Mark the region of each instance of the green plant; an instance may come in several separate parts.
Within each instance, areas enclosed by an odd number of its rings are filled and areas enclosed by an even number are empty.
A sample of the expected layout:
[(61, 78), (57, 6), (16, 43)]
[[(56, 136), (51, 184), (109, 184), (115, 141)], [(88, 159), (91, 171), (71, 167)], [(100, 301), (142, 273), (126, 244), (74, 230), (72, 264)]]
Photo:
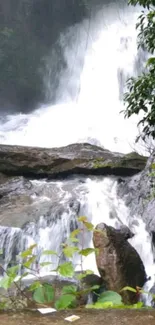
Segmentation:
[(142, 74), (137, 77), (133, 77), (128, 79), (127, 84), (128, 91), (124, 94), (124, 100), (127, 105), (126, 109), (123, 111), (126, 118), (128, 118), (134, 114), (138, 114), (141, 110), (143, 113), (143, 118), (139, 121), (138, 125), (142, 125), (142, 134), (137, 138), (137, 142), (141, 136), (144, 141), (147, 137), (151, 136), (155, 139), (155, 127), (154, 129), (155, 121), (155, 65), (155, 59), (154, 55), (155, 45), (155, 13), (154, 0), (130, 0), (129, 3), (134, 6), (139, 4), (148, 9), (148, 10), (143, 11), (139, 17), (136, 26), (137, 31), (138, 29), (138, 48), (144, 49), (146, 51), (151, 54), (151, 57), (147, 60), (145, 68)]
[[(34, 251), (37, 245), (35, 244), (30, 247), (26, 250), (22, 252), (18, 257), (19, 261), (18, 265), (11, 267), (6, 270), (0, 264), (0, 269), (6, 274), (0, 282), (0, 287), (6, 290), (10, 289), (14, 285), (20, 294), (21, 297), (27, 298), (29, 296), (20, 288), (21, 281), (29, 274), (36, 275), (34, 276), (38, 279), (31, 284), (28, 291), (32, 293), (32, 298), (28, 298), (32, 304), (33, 301), (38, 304), (49, 305), (49, 304), (53, 305), (58, 309), (64, 309), (72, 307), (76, 305), (76, 301), (80, 296), (85, 294), (98, 288), (98, 286), (92, 286), (91, 288), (84, 290), (78, 290), (78, 282), (83, 278), (92, 272), (88, 270), (84, 272), (82, 267), (83, 263), (83, 257), (87, 256), (92, 253), (96, 251), (94, 248), (84, 248), (83, 242), (78, 247), (79, 241), (77, 237), (81, 232), (82, 238), (85, 231), (93, 231), (94, 229), (93, 225), (89, 223), (86, 217), (79, 217), (78, 220), (80, 224), (80, 228), (75, 230), (71, 233), (69, 238), (67, 239), (66, 243), (62, 244), (62, 248), (59, 256), (56, 252), (52, 250), (48, 250), (42, 251), (42, 255), (48, 256), (51, 255), (56, 255), (58, 258), (58, 264), (57, 268), (52, 269), (52, 262), (44, 262), (39, 264), (39, 269), (45, 266), (51, 266), (51, 272), (55, 272), (59, 275), (66, 278), (77, 278), (77, 285), (64, 286), (62, 290), (61, 295), (58, 299), (55, 296), (55, 290), (54, 286), (49, 283), (42, 283), (42, 280), (39, 276), (37, 271), (34, 271), (33, 266), (37, 259), (37, 256)], [(74, 254), (78, 254), (80, 257), (81, 274), (75, 275), (74, 267), (72, 261)], [(60, 261), (62, 254), (66, 257), (67, 261), (60, 264)], [(17, 278), (20, 268), (24, 269), (24, 273)], [(2, 308), (5, 305), (3, 299)]]
[[(17, 290), (16, 300), (19, 298), (20, 303), (25, 307), (25, 302), (27, 299), (31, 306), (34, 302), (36, 306), (53, 306), (58, 310), (76, 307), (80, 298), (84, 295), (99, 289), (99, 286), (92, 286), (87, 288), (83, 288), (80, 282), (85, 277), (93, 272), (89, 270), (83, 272), (83, 257), (87, 256), (95, 252), (97, 253), (97, 250), (93, 248), (84, 248), (83, 241), (80, 246), (78, 236), (81, 233), (82, 239), (85, 231), (91, 232), (96, 231), (93, 225), (88, 221), (86, 217), (79, 217), (78, 220), (80, 224), (79, 229), (74, 230), (70, 235), (65, 244), (62, 244), (62, 250), (60, 254), (52, 250), (46, 250), (42, 251), (42, 255), (48, 256), (51, 255), (56, 255), (58, 258), (58, 264), (56, 268), (52, 269), (52, 262), (44, 262), (39, 264), (40, 269), (45, 266), (51, 266), (51, 271), (55, 271), (57, 274), (66, 278), (74, 278), (77, 280), (77, 284), (64, 285), (58, 298), (56, 295), (56, 287), (50, 283), (44, 283), (40, 277), (37, 271), (34, 271), (33, 266), (38, 256), (34, 252), (37, 245), (35, 244), (24, 251), (20, 253), (18, 264), (5, 270), (1, 264), (0, 268), (6, 275), (0, 280), (0, 287), (6, 290), (6, 291), (15, 286)], [(97, 303), (85, 306), (88, 308), (102, 309), (109, 308), (143, 308), (143, 303), (142, 302), (129, 306), (123, 304), (121, 295), (113, 291), (107, 291), (98, 295)], [(29, 274), (35, 275), (36, 279), (29, 287), (26, 291), (22, 289), (21, 282)], [(72, 261), (74, 254), (78, 254), (80, 257), (80, 262), (81, 270), (80, 274), (76, 274)], [(0, 309), (5, 309), (8, 305), (8, 297), (0, 295)], [(121, 290), (129, 290), (137, 293), (137, 288), (126, 287)], [(61, 254), (64, 254), (67, 260), (66, 262), (60, 263)], [(13, 307), (14, 305), (15, 299), (10, 294), (9, 298)], [(18, 276), (21, 266), (24, 270), (24, 273), (20, 276)], [(144, 293), (144, 290), (138, 288), (138, 292)], [(153, 298), (155, 298), (153, 294)]]
[[(92, 305), (93, 304), (86, 306), (87, 308), (100, 309), (105, 309), (109, 308), (116, 309), (139, 309), (144, 308), (144, 306), (143, 302), (139, 302), (135, 304), (131, 305), (126, 305), (122, 302), (122, 298), (121, 295), (113, 291), (105, 291), (107, 292), (103, 292), (99, 297), (96, 303)], [(135, 293), (139, 295), (140, 294), (149, 294), (149, 293), (138, 287), (137, 289), (127, 286), (120, 291), (130, 291)], [(155, 295), (153, 294), (151, 294), (153, 299), (155, 299)], [(147, 308), (149, 308), (148, 306)]]

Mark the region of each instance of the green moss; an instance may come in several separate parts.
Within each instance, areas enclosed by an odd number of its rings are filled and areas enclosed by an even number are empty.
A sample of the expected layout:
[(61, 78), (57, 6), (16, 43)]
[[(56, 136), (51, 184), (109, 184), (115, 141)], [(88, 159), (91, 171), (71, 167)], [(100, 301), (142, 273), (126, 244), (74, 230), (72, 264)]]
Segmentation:
[(136, 152), (132, 152), (130, 153), (125, 155), (124, 158), (125, 159), (138, 159), (138, 160), (142, 159), (143, 161), (148, 159), (147, 158), (147, 157), (140, 155)]
[(103, 158), (98, 158), (95, 160), (93, 160), (93, 168), (96, 169), (100, 168), (105, 167), (105, 162)]
[[(93, 167), (94, 169), (110, 167), (108, 168), (131, 168), (138, 169), (142, 170), (145, 166), (147, 159), (147, 157), (142, 156), (135, 152), (133, 152), (128, 154), (123, 157), (118, 157), (116, 158), (114, 157), (110, 159), (106, 159), (108, 160), (102, 158), (96, 159), (93, 162)], [(154, 165), (154, 170), (155, 168), (155, 163)]]

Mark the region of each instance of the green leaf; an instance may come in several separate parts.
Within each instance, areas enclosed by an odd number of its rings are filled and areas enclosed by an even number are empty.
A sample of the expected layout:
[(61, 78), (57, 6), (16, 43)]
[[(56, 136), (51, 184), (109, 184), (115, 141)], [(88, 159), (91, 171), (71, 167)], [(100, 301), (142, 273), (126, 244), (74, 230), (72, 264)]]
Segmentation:
[(24, 263), (23, 264), (24, 267), (26, 268), (30, 268), (33, 263), (36, 259), (36, 256), (33, 256)]
[(86, 288), (86, 289), (78, 291), (78, 293), (77, 294), (82, 296), (83, 295), (87, 293), (87, 294), (96, 290), (100, 288), (100, 286), (98, 285), (94, 285), (94, 286)]
[(29, 288), (29, 291), (33, 291), (40, 287), (42, 287), (42, 285), (40, 281), (36, 281), (32, 283)]
[(37, 245), (38, 244), (34, 244), (32, 245), (26, 250), (20, 253), (20, 257), (23, 257), (24, 258), (32, 255), (33, 248), (34, 249)]
[(80, 280), (86, 277), (87, 275), (94, 274), (94, 272), (90, 270), (87, 270), (85, 271), (80, 274), (79, 274), (76, 276), (78, 280)]
[(15, 275), (16, 276), (19, 270), (19, 265), (18, 265), (11, 267), (7, 269), (7, 274), (10, 276), (14, 276)]
[(44, 251), (43, 251), (41, 255), (54, 255), (58, 256), (59, 255), (55, 252), (57, 251), (51, 250), (46, 250)]
[[(86, 308), (91, 309), (104, 309), (108, 308), (117, 309), (138, 309), (143, 308), (144, 304), (141, 302), (136, 303), (138, 304), (130, 305), (125, 305), (122, 303), (117, 305), (110, 301), (108, 301), (103, 303), (98, 302), (93, 305), (87, 305)], [(149, 308), (148, 306), (147, 310)]]
[(75, 229), (75, 230), (71, 232), (70, 237), (70, 238), (74, 238), (82, 231), (79, 229)]
[(70, 286), (64, 286), (62, 290), (62, 294), (76, 294), (77, 292), (77, 287), (73, 285), (68, 285)]
[(32, 244), (29, 248), (29, 250), (33, 250), (36, 246), (37, 248), (37, 244)]
[(24, 258), (32, 255), (32, 250), (27, 249), (29, 250), (24, 251), (21, 253), (20, 254), (21, 257)]
[(136, 293), (137, 291), (137, 290), (129, 286), (124, 287), (121, 291), (130, 291)]
[(0, 280), (0, 287), (6, 289), (6, 290), (10, 288), (14, 280), (12, 277), (5, 276), (4, 278)]
[(81, 222), (87, 222), (88, 221), (87, 217), (83, 216), (82, 216), (78, 218), (78, 221)]
[(93, 305), (89, 304), (91, 305), (86, 305), (86, 308), (91, 309), (101, 309), (112, 308), (114, 306), (113, 302), (109, 301), (105, 302), (98, 302)]
[(73, 277), (74, 273), (74, 269), (72, 264), (71, 262), (67, 262), (65, 263), (60, 265), (57, 270), (59, 273), (61, 275), (65, 277)]
[(79, 241), (79, 239), (72, 237), (74, 238), (70, 237), (70, 241), (73, 243), (78, 243)]
[(144, 305), (144, 303), (143, 302), (139, 302), (137, 303), (133, 305), (132, 304), (132, 308), (137, 309), (139, 309), (143, 307)]
[(46, 284), (42, 284), (42, 286), (39, 286), (34, 292), (33, 297), (34, 301), (36, 301), (38, 303), (49, 303), (53, 301), (54, 299), (54, 289), (51, 285), (44, 283)]
[(83, 216), (81, 217), (79, 217), (78, 220), (80, 222), (82, 222), (89, 231), (92, 231), (94, 228), (93, 224), (89, 222), (88, 221), (87, 217)]
[(88, 222), (84, 222), (85, 227), (90, 231), (93, 231), (94, 229), (94, 228), (93, 224)]
[(52, 264), (51, 262), (43, 262), (39, 264), (39, 266), (44, 267), (44, 266), (48, 266)]
[(122, 298), (117, 292), (111, 291), (105, 291), (107, 292), (103, 292), (100, 296), (97, 302), (101, 303), (110, 302), (114, 304), (112, 305), (120, 305), (122, 302)]
[(75, 252), (78, 252), (79, 250), (77, 247), (73, 246), (66, 246), (63, 250), (64, 255), (69, 258), (72, 258)]
[(4, 250), (0, 249), (0, 255), (3, 255), (3, 251)]
[(155, 57), (152, 57), (148, 59), (146, 65), (147, 66), (154, 65), (155, 63)]
[(95, 285), (89, 288), (91, 289), (89, 290), (93, 291), (99, 289), (101, 287), (99, 285)]
[(75, 296), (70, 294), (67, 294), (62, 296), (56, 301), (55, 306), (55, 308), (58, 310), (63, 310), (68, 308), (72, 306), (72, 303), (74, 303), (76, 299), (76, 297)]
[(95, 252), (97, 250), (92, 248), (87, 248), (85, 249), (81, 249), (83, 250), (79, 251), (79, 254), (83, 256), (87, 256)]
[(78, 241), (80, 240), (75, 237), (82, 231), (79, 229), (74, 230), (72, 233), (71, 231), (70, 238), (69, 236), (70, 241), (74, 243), (75, 242), (80, 242)]

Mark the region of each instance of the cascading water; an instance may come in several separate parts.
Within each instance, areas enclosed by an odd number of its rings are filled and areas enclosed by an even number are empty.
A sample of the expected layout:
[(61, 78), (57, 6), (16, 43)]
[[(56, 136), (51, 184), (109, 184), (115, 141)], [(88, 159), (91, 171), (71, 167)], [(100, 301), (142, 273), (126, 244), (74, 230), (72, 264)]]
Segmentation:
[[(126, 78), (130, 75), (137, 74), (143, 65), (144, 53), (137, 52), (136, 39), (135, 23), (138, 14), (131, 7), (124, 6), (122, 9), (118, 4), (103, 5), (97, 13), (92, 9), (90, 13), (90, 18), (73, 27), (60, 37), (59, 46), (64, 53), (64, 57), (66, 61), (66, 69), (60, 73), (59, 84), (56, 95), (57, 99), (57, 105), (53, 106), (42, 107), (28, 115), (21, 114), (7, 117), (5, 121), (3, 120), (0, 126), (0, 139), (1, 143), (49, 147), (63, 146), (72, 143), (85, 141), (98, 143), (106, 148), (114, 151), (127, 152), (131, 151), (134, 145), (134, 141), (137, 135), (137, 119), (124, 120), (123, 114), (119, 114), (123, 107), (121, 99)], [(46, 87), (49, 94), (50, 84), (52, 89), (52, 81), (49, 77), (53, 56), (47, 65), (48, 74), (46, 80)], [(80, 74), (80, 84), (78, 79)]]
[[(47, 257), (41, 255), (42, 250), (54, 250), (59, 254), (61, 250), (61, 244), (65, 242), (71, 231), (75, 230), (78, 226), (78, 216), (85, 215), (94, 226), (102, 222), (119, 229), (122, 224), (128, 226), (134, 232), (135, 236), (129, 240), (139, 253), (145, 265), (147, 274), (152, 276), (153, 258), (151, 244), (151, 239), (149, 235), (146, 231), (143, 222), (136, 216), (130, 216), (130, 211), (125, 205), (123, 199), (119, 198), (117, 194), (117, 189), (118, 183), (116, 177), (96, 178), (77, 178), (71, 179), (61, 182), (32, 181), (34, 188), (34, 192), (39, 193), (32, 198), (37, 205), (39, 210), (43, 203), (47, 203), (44, 207), (44, 214), (40, 216), (38, 220), (27, 223), (23, 229), (4, 227), (0, 227), (0, 249), (4, 249), (4, 256), (5, 264), (16, 263), (15, 257), (19, 252), (24, 250), (35, 243), (37, 243), (36, 253), (38, 257), (38, 264), (47, 261)], [(83, 268), (87, 268), (92, 269), (97, 272), (95, 260), (91, 255), (83, 260)], [(82, 239), (85, 247), (92, 246), (91, 235), (89, 232), (85, 232)], [(56, 257), (50, 256), (48, 260), (53, 262), (52, 270), (56, 267), (58, 261)], [(42, 268), (42, 273), (47, 272), (51, 270), (51, 266)], [(77, 259), (73, 262), (77, 265)], [(145, 246), (142, 244), (145, 240)]]
[[(121, 8), (114, 3), (103, 7), (98, 12), (90, 11), (90, 20), (85, 20), (79, 25), (73, 27), (60, 37), (59, 44), (64, 52), (67, 69), (60, 74), (60, 80), (57, 92), (57, 105), (53, 106), (42, 107), (28, 115), (23, 114), (8, 116), (1, 119), (0, 130), (0, 143), (50, 147), (61, 146), (77, 142), (93, 142), (113, 151), (128, 152), (132, 150), (137, 133), (137, 119), (125, 120), (119, 113), (122, 108), (122, 93), (124, 89), (124, 82), (128, 76), (139, 72), (142, 67), (144, 53), (137, 52), (135, 24), (138, 12), (133, 11), (125, 6)], [(122, 224), (129, 226), (134, 231), (135, 235), (130, 241), (139, 253), (145, 265), (148, 276), (155, 272), (151, 244), (151, 239), (142, 222), (138, 216), (130, 216), (130, 211), (125, 205), (122, 199), (117, 196), (117, 180), (113, 178), (79, 178), (75, 177), (61, 182), (31, 181), (35, 190), (31, 200), (38, 204), (38, 210), (43, 203), (45, 208), (39, 219), (27, 223), (22, 229), (5, 227), (0, 227), (0, 247), (4, 252), (5, 267), (14, 262), (15, 257), (18, 253), (32, 244), (37, 243), (37, 250), (38, 262), (45, 262), (45, 257), (41, 256), (41, 249), (53, 249), (59, 253), (61, 244), (78, 225), (77, 216), (85, 214), (94, 225), (104, 222), (117, 228)], [(84, 268), (94, 269), (97, 273), (94, 257), (90, 256), (83, 261)], [(84, 242), (85, 248), (92, 245), (90, 234), (86, 235)], [(50, 79), (45, 78), (48, 91), (50, 90)], [(57, 263), (57, 257), (52, 258), (53, 268)], [(42, 273), (50, 271), (51, 267), (42, 268)], [(47, 66), (50, 73), (50, 59)], [(70, 44), (66, 43), (71, 35)], [(80, 82), (76, 79), (80, 75)], [(76, 47), (73, 40), (76, 39)], [(142, 150), (138, 146), (136, 150)], [(77, 259), (73, 263), (78, 264)]]

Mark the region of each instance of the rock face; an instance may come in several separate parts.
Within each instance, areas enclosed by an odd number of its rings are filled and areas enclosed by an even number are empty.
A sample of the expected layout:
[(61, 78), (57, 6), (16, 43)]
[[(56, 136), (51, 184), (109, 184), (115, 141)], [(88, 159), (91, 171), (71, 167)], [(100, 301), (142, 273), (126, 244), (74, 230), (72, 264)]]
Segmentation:
[[(50, 68), (50, 80), (45, 80), (51, 84), (50, 91), (51, 92), (49, 100), (54, 101), (56, 96), (56, 92), (59, 84), (59, 75), (66, 67), (66, 62), (64, 56), (64, 48), (72, 39), (72, 37), (66, 37), (65, 42), (58, 42), (61, 33), (66, 31), (66, 29), (79, 23), (90, 14), (84, 1), (60, 0), (55, 0), (51, 1), (47, 0), (0, 0), (0, 42), (1, 46), (0, 65), (1, 76), (0, 81), (0, 110), (18, 111), (27, 112), (42, 102), (48, 102), (43, 80), (46, 74), (46, 66), (48, 63), (48, 57), (52, 57), (48, 66), (48, 72)], [(47, 82), (45, 87), (47, 90)]]
[(99, 175), (107, 175), (109, 174), (125, 176), (131, 176), (141, 171), (145, 167), (147, 158), (134, 153), (126, 155), (118, 153), (113, 153), (108, 150), (89, 144), (84, 143), (82, 144), (73, 144), (65, 147), (49, 149), (17, 146), (0, 145), (0, 172), (8, 176), (22, 176), (32, 178), (51, 178), (64, 177), (72, 174)]
[[(45, 219), (49, 220), (47, 222), (51, 224), (58, 220), (60, 221), (63, 214), (65, 212), (72, 221), (72, 215), (77, 216), (80, 208), (80, 202), (76, 195), (76, 191), (80, 185), (84, 180), (83, 178), (72, 180), (65, 180), (61, 186), (62, 191), (60, 191), (59, 182), (48, 182), (44, 181), (40, 182), (36, 181), (30, 181), (21, 177), (16, 177), (4, 178), (0, 177), (1, 184), (0, 189), (0, 225), (7, 227), (16, 227), (24, 229), (29, 226), (29, 231), (33, 230), (34, 226), (38, 229), (36, 225), (42, 215)], [(63, 200), (63, 194), (68, 190), (71, 196)], [(71, 231), (75, 230), (71, 220)]]
[(143, 171), (139, 174), (135, 175), (131, 178), (127, 179), (119, 185), (118, 191), (118, 195), (123, 196), (126, 204), (130, 208), (131, 222), (134, 215), (139, 216), (139, 218), (143, 220), (146, 225), (146, 228), (152, 236), (152, 240), (155, 246), (155, 213), (154, 215), (155, 207), (155, 189), (154, 191), (155, 183), (155, 152), (153, 152), (149, 158), (145, 167)]
[[(94, 247), (98, 249), (98, 253), (96, 255), (96, 260), (99, 272), (102, 278), (105, 283), (108, 290), (112, 290), (119, 293), (122, 288), (126, 286), (130, 286), (134, 288), (137, 286), (142, 287), (146, 281), (146, 275), (144, 267), (140, 257), (136, 251), (128, 242), (125, 237), (123, 233), (117, 231), (112, 227), (108, 226), (104, 223), (100, 223), (95, 229), (100, 231), (95, 231), (93, 237)], [(123, 291), (122, 295), (124, 303), (135, 303), (138, 298), (136, 294), (128, 291)]]

